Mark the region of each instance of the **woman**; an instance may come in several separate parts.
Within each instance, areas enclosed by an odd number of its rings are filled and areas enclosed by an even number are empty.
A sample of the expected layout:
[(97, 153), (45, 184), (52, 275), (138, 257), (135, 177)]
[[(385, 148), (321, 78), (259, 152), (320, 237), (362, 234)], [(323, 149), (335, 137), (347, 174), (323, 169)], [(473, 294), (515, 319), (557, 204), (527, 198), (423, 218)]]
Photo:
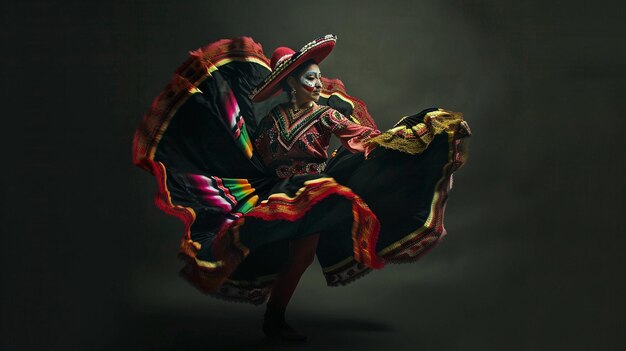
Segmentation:
[[(284, 322), (284, 311), (302, 274), (317, 255), (329, 285), (344, 285), (389, 262), (411, 262), (435, 245), (445, 233), (443, 226), (443, 211), (453, 172), (464, 163), (461, 140), (470, 133), (460, 114), (437, 109), (430, 109), (403, 119), (392, 129), (381, 134), (361, 101), (348, 95), (340, 81), (322, 78), (318, 65), (333, 49), (337, 37), (328, 35), (305, 45), (298, 53), (286, 47), (277, 49), (269, 61), (263, 54), (261, 46), (248, 38), (221, 40), (194, 52), (178, 70), (170, 83), (155, 100), (134, 136), (134, 163), (150, 171), (157, 177), (159, 186), (156, 202), (161, 209), (182, 219), (187, 226), (180, 252), (187, 264), (180, 273), (202, 292), (227, 299), (258, 304), (268, 301), (263, 328), (266, 335), (298, 340), (306, 338)], [(328, 160), (327, 150), (331, 133), (339, 137), (343, 146)]]

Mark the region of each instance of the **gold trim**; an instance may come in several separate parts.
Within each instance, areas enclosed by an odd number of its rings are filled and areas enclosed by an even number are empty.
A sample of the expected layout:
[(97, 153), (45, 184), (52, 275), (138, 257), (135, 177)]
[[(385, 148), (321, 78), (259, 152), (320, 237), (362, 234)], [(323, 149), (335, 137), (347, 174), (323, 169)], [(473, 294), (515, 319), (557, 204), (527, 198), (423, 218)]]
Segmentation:
[(355, 256), (351, 256), (341, 261), (340, 262), (326, 268), (321, 269), (324, 273), (328, 273), (332, 271), (342, 267), (352, 261), (359, 262), (353, 257)]
[[(356, 107), (354, 102), (348, 98), (348, 95), (338, 91), (330, 94), (325, 93), (321, 93), (320, 96), (327, 99), (334, 95), (338, 97), (343, 101), (349, 104), (352, 107), (353, 111)], [(361, 121), (357, 118), (352, 115), (351, 115), (347, 117), (353, 122), (357, 124), (362, 125)]]
[(307, 190), (306, 187), (308, 185), (314, 185), (318, 183), (322, 183), (326, 182), (331, 181), (335, 182), (334, 178), (330, 177), (323, 177), (320, 178), (303, 182), (303, 186), (299, 188), (293, 197), (291, 197), (285, 193), (278, 193), (272, 194), (266, 199), (261, 202), (261, 204), (265, 204), (270, 200), (276, 199), (281, 200), (294, 200), (305, 191)]
[[(413, 155), (423, 152), (430, 144), (436, 136), (444, 132), (456, 132), (460, 129), (464, 130), (463, 119), (461, 113), (439, 109), (436, 111), (432, 111), (425, 114), (423, 121), (414, 126), (410, 127), (396, 124), (394, 128), (388, 130), (375, 137), (371, 138), (368, 142), (386, 148)], [(406, 117), (401, 119), (402, 122)]]
[[(234, 61), (241, 62), (251, 62), (260, 65), (269, 70), (269, 66), (259, 58), (251, 56), (241, 57), (225, 57), (214, 62), (201, 56), (191, 56), (196, 58), (182, 69), (182, 67), (177, 70), (166, 87), (157, 97), (144, 116), (143, 123), (146, 123), (146, 128), (148, 134), (139, 136), (137, 141), (138, 147), (143, 146), (147, 151), (138, 153), (138, 159), (144, 159), (153, 160), (158, 146), (171, 120), (181, 106), (194, 94), (203, 92), (197, 87), (222, 66)], [(199, 75), (189, 79), (182, 75), (190, 67), (199, 72)], [(170, 97), (166, 96), (171, 93), (174, 94)]]
[(269, 66), (266, 63), (259, 59), (255, 57), (228, 57), (221, 59), (212, 63), (215, 68), (211, 68), (207, 73), (211, 73), (218, 69), (223, 65), (236, 61), (239, 62), (252, 62), (260, 65), (269, 70), (271, 70)]
[[(172, 118), (177, 111), (186, 101), (189, 97), (201, 91), (192, 83), (180, 75), (176, 74), (170, 83), (181, 84), (189, 84), (186, 86), (181, 86), (179, 90), (175, 92), (176, 95), (171, 98), (162, 100), (161, 97), (166, 95), (164, 90), (158, 99), (156, 109), (152, 109), (147, 113), (156, 115), (156, 117), (161, 116), (163, 117), (163, 121), (159, 127), (151, 140), (148, 138), (148, 142), (151, 144), (147, 154), (148, 160), (153, 160), (158, 146)], [(154, 113), (165, 109), (169, 110), (166, 114)], [(177, 97), (181, 97), (174, 104), (171, 100)]]
[(348, 95), (338, 91), (332, 93), (331, 94), (321, 93), (320, 96), (328, 99), (329, 98), (334, 95), (338, 96), (340, 99), (346, 102), (352, 106), (354, 109), (355, 105), (354, 102), (351, 101), (348, 97)]
[(224, 266), (224, 262), (222, 260), (214, 262), (200, 260), (195, 257), (192, 257), (194, 260), (197, 266), (212, 269), (216, 269)]
[[(161, 169), (161, 173), (163, 178), (164, 184), (163, 188), (167, 197), (167, 201), (170, 206), (177, 209), (181, 209), (187, 211), (192, 217), (192, 223), (195, 222), (197, 216), (194, 209), (190, 207), (187, 207), (179, 205), (174, 205), (171, 199), (170, 191), (167, 186), (167, 175), (165, 165), (161, 162), (156, 162)], [(186, 233), (190, 234), (190, 228), (188, 228)], [(187, 237), (191, 237), (188, 234)]]

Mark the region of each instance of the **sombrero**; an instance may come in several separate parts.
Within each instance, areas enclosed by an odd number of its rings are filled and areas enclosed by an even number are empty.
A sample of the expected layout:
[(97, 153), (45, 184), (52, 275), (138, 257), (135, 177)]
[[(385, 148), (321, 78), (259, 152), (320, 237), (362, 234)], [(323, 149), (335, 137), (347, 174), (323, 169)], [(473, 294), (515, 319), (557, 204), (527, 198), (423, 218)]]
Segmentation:
[(254, 89), (250, 95), (252, 101), (257, 102), (265, 100), (281, 89), (279, 82), (286, 77), (301, 64), (306, 62), (312, 60), (319, 64), (327, 57), (334, 47), (337, 37), (332, 34), (328, 34), (307, 44), (297, 52), (287, 47), (280, 47), (275, 50), (270, 61), (272, 72)]

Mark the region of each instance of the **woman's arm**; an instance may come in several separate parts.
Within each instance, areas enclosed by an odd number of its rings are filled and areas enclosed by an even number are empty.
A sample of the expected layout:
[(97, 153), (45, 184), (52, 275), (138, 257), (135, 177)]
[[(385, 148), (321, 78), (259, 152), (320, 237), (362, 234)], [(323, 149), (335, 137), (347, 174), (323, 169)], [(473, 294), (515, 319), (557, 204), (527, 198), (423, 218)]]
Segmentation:
[(321, 119), (322, 125), (330, 130), (335, 135), (339, 138), (343, 146), (353, 153), (362, 152), (366, 158), (377, 145), (369, 142), (371, 138), (375, 137), (381, 134), (379, 130), (357, 124), (351, 121), (339, 112), (331, 108), (328, 112), (323, 115)]

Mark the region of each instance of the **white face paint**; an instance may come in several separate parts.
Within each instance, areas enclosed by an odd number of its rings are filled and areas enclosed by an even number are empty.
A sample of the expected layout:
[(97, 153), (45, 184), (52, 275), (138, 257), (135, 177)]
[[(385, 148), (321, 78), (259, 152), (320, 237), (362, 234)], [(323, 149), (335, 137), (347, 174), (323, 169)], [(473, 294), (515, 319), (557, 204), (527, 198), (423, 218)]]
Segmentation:
[(309, 70), (304, 73), (300, 78), (300, 82), (303, 87), (307, 90), (311, 92), (315, 90), (316, 86), (318, 86), (318, 80), (319, 82), (319, 86), (321, 86), (321, 74), (319, 70)]

